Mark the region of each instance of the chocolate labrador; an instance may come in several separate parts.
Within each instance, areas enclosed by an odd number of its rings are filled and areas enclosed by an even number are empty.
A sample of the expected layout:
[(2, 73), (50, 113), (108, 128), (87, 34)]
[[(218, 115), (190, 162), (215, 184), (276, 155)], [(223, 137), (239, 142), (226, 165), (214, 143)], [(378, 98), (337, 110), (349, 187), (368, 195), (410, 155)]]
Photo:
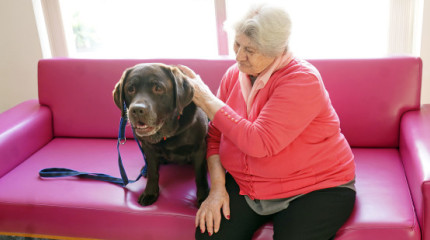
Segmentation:
[(192, 102), (193, 88), (187, 81), (185, 76), (177, 67), (156, 63), (148, 64), (140, 64), (125, 70), (113, 92), (113, 98), (115, 103), (128, 118), (136, 137), (140, 141), (147, 160), (147, 186), (139, 198), (139, 204), (145, 206), (153, 204), (159, 196), (159, 166), (164, 163), (187, 164), (193, 163), (197, 190), (197, 197), (199, 205), (207, 196), (209, 191), (207, 179), (206, 153), (207, 115)]

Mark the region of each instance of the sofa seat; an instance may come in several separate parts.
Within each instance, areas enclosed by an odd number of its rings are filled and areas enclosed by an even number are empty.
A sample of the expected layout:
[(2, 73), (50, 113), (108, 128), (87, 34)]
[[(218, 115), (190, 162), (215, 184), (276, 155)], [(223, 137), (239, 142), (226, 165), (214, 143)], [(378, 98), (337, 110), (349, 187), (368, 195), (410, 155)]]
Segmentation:
[(421, 235), (409, 189), (398, 149), (385, 149), (353, 148), (357, 168), (356, 173), (356, 187), (358, 192), (354, 212), (348, 221), (338, 233), (338, 239), (350, 239), (362, 240), (371, 238), (375, 239), (375, 236), (381, 236), (381, 239), (399, 240), (414, 239), (421, 239)]
[[(183, 229), (190, 229), (196, 211), (194, 178), (192, 169), (187, 166), (165, 167), (161, 169), (160, 185), (162, 194), (155, 205), (142, 208), (137, 202), (138, 197), (145, 187), (145, 179), (133, 184), (128, 185), (126, 189), (114, 184), (74, 178), (40, 179), (37, 172), (42, 168), (53, 167), (64, 167), (82, 171), (106, 173), (115, 176), (120, 176), (117, 164), (116, 139), (91, 139), (55, 138), (39, 152), (33, 155), (11, 172), (0, 179), (0, 203), (9, 203), (9, 208), (3, 208), (0, 217), (0, 228), (13, 229), (13, 232), (37, 233), (45, 235), (107, 239), (191, 239), (190, 232)], [(125, 167), (130, 179), (137, 177), (140, 169), (144, 164), (141, 154), (135, 142), (131, 140), (120, 147)], [(157, 229), (145, 230), (145, 236), (141, 232), (152, 221), (164, 222), (164, 229)], [(28, 222), (24, 225), (15, 223), (14, 218), (22, 218), (23, 213)], [(106, 159), (102, 163), (93, 159)], [(14, 185), (6, 184), (12, 180)], [(145, 215), (150, 216), (141, 218)]]
[[(353, 152), (355, 156), (356, 168), (356, 187), (358, 192), (355, 207), (352, 215), (343, 227), (337, 233), (336, 240), (346, 239), (351, 240), (380, 239), (398, 240), (417, 239), (421, 239), (421, 235), (419, 225), (417, 221), (407, 182), (406, 177), (399, 178), (398, 176), (404, 176), (404, 169), (397, 149), (381, 149), (353, 148)], [(257, 239), (271, 239), (272, 233), (270, 223), (263, 230), (256, 233)]]
[[(145, 187), (146, 178), (123, 188), (114, 184), (70, 177), (66, 178), (40, 179), (37, 172), (42, 168), (55, 167), (63, 167), (82, 171), (104, 173), (119, 177), (117, 162), (116, 139), (55, 138), (43, 148), (0, 179), (0, 202), (4, 207), (0, 216), (0, 229), (8, 229), (18, 233), (34, 233), (59, 237), (64, 236), (80, 238), (109, 239), (171, 239), (186, 240), (193, 239), (194, 217), (197, 210), (195, 192), (194, 175), (191, 166), (163, 165), (160, 170), (160, 197), (156, 203), (145, 208), (137, 204), (137, 199)], [(398, 150), (394, 148), (353, 148), (357, 167), (356, 185), (358, 193), (356, 205), (352, 216), (339, 232), (336, 239), (361, 240), (380, 235), (385, 239), (396, 240), (421, 239), (420, 232), (403, 167)], [(134, 179), (143, 165), (143, 160), (136, 143), (130, 140), (120, 148), (129, 179)], [(257, 233), (254, 239), (270, 239), (273, 233), (271, 225), (269, 223)], [(150, 224), (155, 221), (160, 221), (165, 224)], [(21, 220), (24, 215), (27, 220), (24, 224)]]

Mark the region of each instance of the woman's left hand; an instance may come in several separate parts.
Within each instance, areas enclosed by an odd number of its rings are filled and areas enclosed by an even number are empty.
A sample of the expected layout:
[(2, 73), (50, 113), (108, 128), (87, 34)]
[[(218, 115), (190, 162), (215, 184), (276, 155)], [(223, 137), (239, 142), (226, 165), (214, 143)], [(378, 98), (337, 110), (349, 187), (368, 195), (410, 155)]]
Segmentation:
[(228, 221), (230, 219), (229, 196), (224, 185), (219, 189), (215, 190), (212, 188), (209, 195), (202, 204), (197, 212), (195, 222), (195, 226), (200, 228), (201, 233), (208, 232), (209, 236), (213, 234), (218, 232), (220, 228), (221, 218), (221, 211), (225, 217)]

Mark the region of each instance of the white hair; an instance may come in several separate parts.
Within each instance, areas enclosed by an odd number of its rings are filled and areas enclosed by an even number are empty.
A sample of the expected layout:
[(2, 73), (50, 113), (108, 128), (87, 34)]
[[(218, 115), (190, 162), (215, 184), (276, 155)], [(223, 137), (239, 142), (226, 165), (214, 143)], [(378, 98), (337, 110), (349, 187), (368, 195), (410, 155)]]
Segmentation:
[(257, 47), (260, 52), (264, 55), (276, 57), (287, 51), (288, 47), (289, 38), (291, 31), (291, 21), (289, 15), (283, 8), (260, 3), (259, 5), (253, 5), (248, 11), (240, 20), (233, 24), (235, 34), (243, 34), (249, 38)]

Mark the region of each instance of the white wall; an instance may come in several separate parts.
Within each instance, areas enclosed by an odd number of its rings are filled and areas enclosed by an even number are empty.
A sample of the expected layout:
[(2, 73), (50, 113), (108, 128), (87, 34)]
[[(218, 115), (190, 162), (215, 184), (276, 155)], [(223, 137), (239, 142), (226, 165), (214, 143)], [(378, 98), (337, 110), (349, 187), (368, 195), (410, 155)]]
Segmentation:
[[(0, 30), (1, 34), (0, 41), (0, 113), (25, 100), (37, 98), (37, 61), (42, 58), (42, 53), (35, 20), (32, 1), (28, 0), (0, 0)], [(421, 54), (424, 63), (422, 93), (422, 103), (430, 103), (430, 1), (424, 1), (424, 14), (422, 39)]]
[(0, 0), (0, 31), (1, 35), (0, 40), (0, 112), (1, 112), (25, 100), (37, 98), (37, 61), (42, 58), (42, 53), (35, 20), (32, 1), (28, 0)]

